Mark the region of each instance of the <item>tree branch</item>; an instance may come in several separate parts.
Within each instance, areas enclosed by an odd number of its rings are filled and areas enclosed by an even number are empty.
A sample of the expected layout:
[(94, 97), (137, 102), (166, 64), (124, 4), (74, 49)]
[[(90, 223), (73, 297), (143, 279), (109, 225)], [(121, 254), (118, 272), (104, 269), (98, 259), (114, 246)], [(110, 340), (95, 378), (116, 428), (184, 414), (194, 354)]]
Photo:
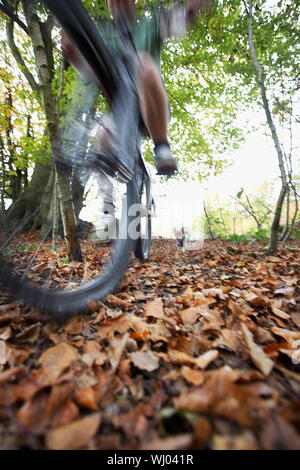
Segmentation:
[(0, 0), (0, 11), (1, 11), (8, 16), (11, 20), (15, 22), (25, 31), (27, 35), (29, 35), (28, 30), (26, 26), (15, 13), (13, 8), (8, 4), (6, 0)]
[(21, 71), (27, 80), (33, 91), (40, 95), (40, 89), (39, 84), (35, 80), (33, 76), (27, 67), (21, 55), (19, 50), (14, 41), (14, 37), (13, 33), (14, 27), (14, 20), (9, 20), (6, 25), (6, 32), (8, 44), (13, 55)]

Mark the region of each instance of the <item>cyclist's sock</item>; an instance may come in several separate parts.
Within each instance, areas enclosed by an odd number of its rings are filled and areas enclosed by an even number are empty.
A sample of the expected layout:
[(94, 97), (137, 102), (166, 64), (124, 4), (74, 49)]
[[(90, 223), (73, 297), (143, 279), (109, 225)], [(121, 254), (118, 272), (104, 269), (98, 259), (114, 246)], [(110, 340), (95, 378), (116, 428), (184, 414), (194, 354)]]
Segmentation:
[(168, 141), (157, 141), (159, 142), (154, 142), (154, 151), (155, 151), (161, 146), (166, 146), (170, 148), (170, 145)]

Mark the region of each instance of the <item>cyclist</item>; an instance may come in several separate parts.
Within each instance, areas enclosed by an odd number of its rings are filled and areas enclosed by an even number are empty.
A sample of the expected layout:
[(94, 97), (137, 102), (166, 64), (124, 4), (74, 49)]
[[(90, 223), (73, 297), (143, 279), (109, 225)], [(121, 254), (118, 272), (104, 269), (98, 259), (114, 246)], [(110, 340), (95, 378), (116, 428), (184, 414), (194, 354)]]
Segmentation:
[[(185, 6), (179, 3), (172, 8), (157, 11), (148, 16), (136, 21), (136, 0), (107, 0), (107, 5), (113, 16), (113, 24), (116, 29), (120, 25), (131, 30), (133, 38), (139, 57), (137, 74), (138, 80), (138, 90), (141, 113), (146, 128), (154, 143), (154, 162), (159, 175), (178, 170), (177, 162), (171, 151), (168, 138), (169, 106), (166, 92), (160, 72), (160, 65), (162, 42), (167, 38), (184, 34), (186, 27), (194, 22), (198, 14), (209, 10), (212, 6), (214, 0), (186, 0)], [(82, 55), (64, 33), (62, 40), (62, 48), (64, 53), (83, 77), (89, 81), (96, 81), (95, 76)], [(104, 144), (104, 136), (100, 133), (98, 137), (99, 148)], [(110, 40), (110, 47), (113, 43), (112, 39), (112, 32), (107, 29)]]
[[(154, 161), (158, 174), (168, 174), (178, 170), (177, 159), (173, 156), (170, 146), (168, 136), (168, 125), (170, 117), (169, 103), (163, 80), (160, 72), (161, 52), (163, 41), (169, 38), (183, 35), (188, 27), (196, 20), (198, 14), (204, 13), (212, 8), (214, 0), (187, 0), (185, 5), (178, 3), (172, 8), (156, 10), (152, 11), (150, 15), (136, 19), (136, 0), (107, 0), (107, 6), (113, 17), (113, 23), (101, 25), (104, 41), (106, 38), (109, 48), (117, 47), (115, 31), (125, 28), (130, 31), (136, 48), (138, 52), (137, 71), (137, 86), (140, 108), (146, 135), (152, 138), (154, 145)], [(62, 49), (69, 61), (87, 82), (98, 80), (81, 53), (69, 38), (63, 32), (62, 41)], [(103, 212), (102, 223), (107, 227), (114, 226), (113, 184), (109, 176), (99, 171), (99, 184), (103, 201)], [(104, 125), (97, 133), (94, 144), (100, 155), (104, 152), (109, 154), (111, 150), (110, 137), (113, 133), (113, 122), (109, 117), (104, 120)]]

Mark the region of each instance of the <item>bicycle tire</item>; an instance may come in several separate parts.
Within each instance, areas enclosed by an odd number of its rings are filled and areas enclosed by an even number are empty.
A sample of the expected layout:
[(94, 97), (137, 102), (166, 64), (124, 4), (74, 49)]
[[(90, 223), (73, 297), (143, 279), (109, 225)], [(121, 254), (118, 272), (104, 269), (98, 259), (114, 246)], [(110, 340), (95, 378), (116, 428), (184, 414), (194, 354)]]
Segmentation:
[[(0, 282), (5, 289), (15, 297), (23, 299), (27, 305), (35, 308), (39, 311), (48, 313), (57, 320), (64, 320), (71, 316), (82, 313), (89, 313), (89, 300), (100, 300), (108, 294), (116, 290), (130, 261), (130, 257), (132, 250), (138, 255), (140, 250), (140, 258), (144, 259), (147, 253), (144, 248), (139, 248), (142, 240), (135, 241), (129, 237), (126, 230), (126, 237), (117, 239), (113, 244), (114, 252), (110, 262), (101, 274), (85, 284), (77, 286), (75, 290), (62, 292), (58, 290), (53, 290), (34, 285), (30, 280), (30, 276), (26, 279), (22, 273), (18, 274), (16, 268), (19, 258), (12, 253), (15, 263), (14, 267), (6, 261), (6, 254), (4, 249), (0, 255)], [(132, 141), (130, 147), (125, 146), (128, 155), (136, 155), (132, 160), (133, 176), (130, 182), (123, 180), (124, 186), (126, 182), (126, 221), (128, 227), (132, 218), (128, 214), (127, 207), (140, 202), (140, 189), (144, 170), (139, 163), (140, 156), (136, 151), (136, 143)], [(124, 87), (117, 106), (124, 110), (128, 94)], [(95, 56), (90, 62), (98, 62), (102, 52), (101, 45), (97, 43), (100, 48)], [(135, 112), (131, 110), (129, 119), (134, 128), (136, 120)], [(69, 172), (73, 167), (62, 168), (62, 171)], [(107, 76), (112, 72), (109, 64)], [(52, 5), (56, 4), (50, 0), (45, 2)], [(1, 236), (0, 248), (4, 247)], [(134, 103), (130, 101), (130, 107), (134, 108)], [(71, 4), (81, 5), (77, 1)], [(10, 236), (14, 237), (14, 228)], [(26, 219), (21, 228), (27, 224)], [(24, 272), (27, 276), (27, 266)], [(85, 25), (89, 24), (87, 19)], [(99, 41), (97, 36), (95, 42)], [(118, 119), (120, 117), (116, 111)]]
[[(152, 198), (150, 188), (150, 183), (151, 182), (147, 181), (148, 175), (145, 179), (145, 173), (139, 193), (139, 201), (146, 209), (148, 213), (144, 216), (145, 222), (144, 220), (145, 226), (143, 231), (140, 223), (139, 229), (140, 235), (136, 243), (134, 252), (136, 257), (140, 260), (144, 261), (148, 259), (150, 252), (151, 241), (152, 229), (151, 217), (152, 203)], [(145, 201), (142, 200), (143, 194)]]
[[(130, 256), (133, 249), (133, 241), (129, 237), (116, 240), (115, 251), (111, 262), (100, 276), (73, 291), (67, 292), (54, 291), (33, 286), (26, 280), (22, 279), (22, 276), (15, 274), (0, 254), (0, 282), (5, 289), (15, 297), (21, 298), (27, 305), (36, 308), (39, 312), (50, 314), (56, 321), (63, 321), (72, 316), (89, 312), (89, 301), (94, 300), (101, 300), (108, 294), (116, 290), (121, 281), (130, 261)], [(135, 180), (127, 184), (127, 206), (138, 202), (138, 192)]]

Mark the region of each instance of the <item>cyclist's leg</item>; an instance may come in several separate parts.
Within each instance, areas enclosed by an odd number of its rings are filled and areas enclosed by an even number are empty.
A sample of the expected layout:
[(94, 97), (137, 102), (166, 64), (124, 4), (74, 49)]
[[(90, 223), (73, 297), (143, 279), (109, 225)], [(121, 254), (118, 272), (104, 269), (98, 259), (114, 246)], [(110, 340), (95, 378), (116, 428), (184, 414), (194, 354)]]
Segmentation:
[(139, 99), (142, 117), (155, 146), (155, 156), (154, 160), (159, 173), (162, 169), (177, 170), (177, 164), (176, 160), (173, 156), (168, 141), (168, 125), (170, 114), (167, 94), (159, 71), (152, 57), (147, 52), (139, 52), (138, 80), (138, 85)]

